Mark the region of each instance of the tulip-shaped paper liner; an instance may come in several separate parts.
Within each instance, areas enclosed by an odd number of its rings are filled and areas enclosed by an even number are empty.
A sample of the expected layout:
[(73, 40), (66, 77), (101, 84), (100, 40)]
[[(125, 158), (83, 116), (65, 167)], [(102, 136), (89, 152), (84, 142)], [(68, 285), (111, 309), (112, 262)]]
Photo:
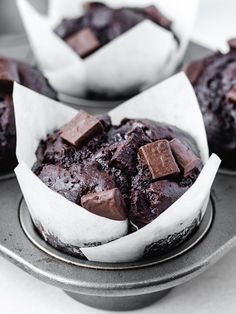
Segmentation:
[[(118, 37), (83, 60), (61, 39), (54, 32), (55, 22), (66, 16), (80, 16), (83, 1), (74, 0), (72, 6), (69, 0), (51, 0), (50, 4), (51, 12), (48, 19), (38, 13), (24, 0), (18, 0), (18, 6), (31, 44), (37, 61), (45, 75), (56, 90), (64, 94), (75, 96), (86, 97), (86, 92), (90, 91), (111, 97), (122, 96), (137, 92), (159, 81), (173, 73), (182, 58), (188, 43), (197, 9), (198, 0), (181, 0), (177, 1), (165, 0), (153, 0), (152, 4), (157, 5), (173, 22), (173, 29), (179, 40), (179, 45), (172, 33), (149, 20), (145, 20)], [(140, 0), (132, 1), (132, 6), (145, 6), (150, 4)], [(114, 6), (114, 1), (104, 1), (109, 5)], [(125, 5), (124, 1), (117, 1), (121, 5)]]
[[(167, 237), (171, 246), (171, 236), (182, 233), (183, 237), (187, 235), (194, 225), (199, 224), (204, 214), (209, 197), (211, 186), (218, 169), (220, 162), (219, 158), (213, 154), (208, 161), (208, 148), (202, 116), (192, 87), (185, 75), (181, 73), (153, 87), (121, 105), (109, 113), (114, 123), (119, 123), (122, 118), (146, 118), (174, 125), (185, 131), (194, 138), (200, 151), (202, 161), (205, 165), (199, 176), (191, 188), (163, 213), (148, 225), (132, 234), (126, 235), (127, 222), (116, 222), (88, 213), (79, 206), (72, 203), (50, 189), (30, 170), (36, 158), (35, 151), (40, 140), (45, 138), (47, 134), (60, 127), (75, 115), (75, 111), (54, 101), (37, 94), (15, 83), (13, 96), (15, 109), (17, 136), (17, 156), (19, 164), (15, 171), (33, 219), (41, 224), (48, 234), (52, 234), (61, 242), (70, 247), (76, 246), (75, 250), (79, 247), (83, 254), (90, 260), (104, 262), (119, 262), (134, 261), (142, 257), (147, 247), (154, 243), (164, 243)], [(110, 241), (112, 237), (121, 238), (95, 247), (89, 247), (89, 241), (98, 243)], [(85, 233), (80, 231), (80, 226)]]

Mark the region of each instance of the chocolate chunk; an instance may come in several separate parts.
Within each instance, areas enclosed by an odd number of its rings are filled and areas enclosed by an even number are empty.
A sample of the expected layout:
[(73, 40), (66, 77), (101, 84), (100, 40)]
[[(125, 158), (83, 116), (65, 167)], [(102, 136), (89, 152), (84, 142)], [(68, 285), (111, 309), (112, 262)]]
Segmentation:
[(236, 38), (231, 38), (233, 39), (228, 40), (228, 44), (231, 50), (232, 49), (236, 49)]
[(96, 193), (92, 193), (82, 196), (81, 201), (81, 205), (89, 211), (97, 215), (111, 219), (116, 220), (125, 220), (127, 217), (127, 212), (125, 203), (123, 197), (118, 188), (114, 188), (114, 189)]
[(17, 67), (17, 63), (12, 60), (7, 59), (3, 58), (0, 58), (0, 91), (4, 93), (11, 93), (13, 88), (13, 82), (15, 81), (19, 82), (19, 76)]
[(185, 72), (189, 79), (192, 84), (195, 84), (197, 81), (203, 70), (204, 66), (204, 64), (202, 60), (197, 60), (199, 61), (195, 61), (189, 64), (185, 70)]
[(157, 23), (161, 26), (168, 29), (171, 26), (172, 22), (172, 21), (167, 18), (158, 10), (156, 6), (152, 5), (148, 6), (149, 7), (144, 8), (145, 13), (146, 12), (150, 19)]
[(176, 138), (171, 141), (170, 142), (170, 146), (174, 156), (177, 162), (184, 172), (184, 176), (188, 176), (192, 170), (196, 169), (197, 168), (201, 165), (201, 160), (186, 146), (178, 139)]
[(234, 84), (232, 88), (231, 88), (226, 96), (227, 100), (235, 104), (236, 104), (236, 83), (235, 86)]
[(100, 121), (95, 117), (89, 114), (82, 110), (66, 125), (65, 125), (61, 132), (60, 136), (65, 140), (71, 144), (75, 146), (79, 146), (82, 142), (88, 141), (95, 135), (100, 133), (103, 132), (103, 127)]
[(82, 58), (87, 56), (100, 47), (100, 44), (98, 40), (95, 35), (90, 28), (85, 28), (82, 30), (77, 32), (66, 39), (66, 41), (71, 48), (82, 57)]
[(172, 154), (169, 142), (166, 140), (158, 140), (158, 141), (151, 143), (141, 147), (139, 150), (139, 154), (144, 163), (147, 165), (151, 173), (153, 179), (156, 179), (172, 175), (177, 175), (180, 171), (177, 164), (176, 163), (173, 155)]
[(144, 132), (140, 127), (137, 127), (129, 133), (125, 142), (120, 145), (119, 145), (112, 158), (111, 161), (117, 168), (123, 169), (126, 173), (131, 174), (133, 174), (134, 169), (133, 168), (133, 164), (134, 164), (137, 157), (137, 152), (140, 146), (141, 146), (150, 142)]
[(180, 197), (188, 190), (188, 187), (183, 187), (179, 186), (176, 182), (168, 180), (162, 180), (151, 183), (148, 189), (147, 190), (147, 194), (149, 199), (151, 203), (151, 207), (150, 210), (151, 212), (154, 217), (159, 215), (168, 208)]

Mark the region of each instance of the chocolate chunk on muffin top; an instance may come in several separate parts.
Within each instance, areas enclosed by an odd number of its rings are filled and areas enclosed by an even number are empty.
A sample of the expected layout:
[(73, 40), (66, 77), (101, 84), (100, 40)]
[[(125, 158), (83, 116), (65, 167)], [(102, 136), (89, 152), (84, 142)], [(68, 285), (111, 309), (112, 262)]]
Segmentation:
[(196, 180), (202, 167), (198, 149), (193, 139), (187, 134), (176, 127), (146, 119), (123, 119), (119, 125), (113, 125), (108, 115), (92, 116), (81, 110), (70, 122), (41, 141), (36, 152), (37, 161), (32, 168), (35, 174), (50, 188), (75, 203), (82, 206), (93, 213), (110, 219), (121, 220), (128, 218), (132, 227), (138, 229), (149, 223), (157, 217), (179, 198)]
[(124, 7), (117, 9), (113, 9), (102, 3), (96, 2), (84, 3), (84, 15), (80, 17), (71, 19), (64, 19), (55, 29), (56, 34), (66, 41), (69, 46), (79, 55), (83, 58), (86, 57), (101, 47), (105, 45), (120, 35), (146, 19), (150, 20), (169, 31), (171, 31), (176, 40), (179, 41), (172, 30), (172, 22), (166, 17), (153, 5), (143, 8), (138, 8)]
[(192, 83), (202, 111), (207, 133), (210, 151), (215, 153), (220, 156), (224, 167), (236, 169), (236, 84), (236, 40), (233, 39), (229, 41), (230, 52), (224, 54), (217, 52), (203, 59), (192, 62), (186, 69), (186, 73)]
[(3, 57), (0, 57), (0, 172), (5, 172), (13, 169), (17, 163), (15, 155), (16, 135), (15, 126), (14, 111), (12, 97), (13, 83), (15, 81), (37, 92), (54, 99), (57, 99), (57, 93), (52, 88), (39, 70), (23, 62)]

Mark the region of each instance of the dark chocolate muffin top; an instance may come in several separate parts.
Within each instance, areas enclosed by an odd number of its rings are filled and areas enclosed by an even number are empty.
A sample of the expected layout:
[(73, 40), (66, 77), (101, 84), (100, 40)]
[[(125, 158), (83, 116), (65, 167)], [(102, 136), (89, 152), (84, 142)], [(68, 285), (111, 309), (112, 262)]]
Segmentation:
[[(167, 30), (172, 32), (171, 26), (172, 22), (167, 18), (154, 6), (150, 6), (143, 8), (134, 8), (124, 7), (117, 9), (111, 8), (102, 3), (96, 2), (84, 3), (84, 15), (80, 17), (71, 19), (64, 19), (55, 29), (56, 34), (66, 41), (68, 45), (78, 53), (83, 59), (101, 47), (105, 45), (120, 35), (144, 20), (148, 19), (159, 25)], [(174, 36), (178, 42), (176, 37), (173, 32)]]
[(50, 188), (75, 203), (98, 215), (117, 220), (122, 220), (128, 217), (130, 224), (130, 231), (136, 230), (151, 222), (179, 198), (195, 181), (202, 167), (198, 149), (193, 139), (187, 134), (173, 126), (145, 119), (123, 119), (120, 124), (116, 126), (112, 125), (108, 115), (92, 116), (81, 110), (72, 121), (53, 134), (48, 135), (46, 139), (41, 141), (36, 152), (37, 161), (33, 167), (35, 174)]
[(191, 63), (185, 71), (194, 87), (203, 115), (209, 144), (210, 151), (219, 155), (222, 160), (222, 164), (224, 167), (236, 169), (236, 86), (236, 40), (229, 41), (230, 46), (230, 50), (228, 53), (224, 54), (217, 52), (204, 59), (196, 61)]
[(39, 70), (21, 61), (5, 58), (0, 58), (0, 172), (6, 172), (13, 169), (17, 163), (15, 155), (16, 137), (14, 111), (12, 97), (13, 82), (15, 81), (37, 92), (57, 100), (57, 93), (52, 88)]

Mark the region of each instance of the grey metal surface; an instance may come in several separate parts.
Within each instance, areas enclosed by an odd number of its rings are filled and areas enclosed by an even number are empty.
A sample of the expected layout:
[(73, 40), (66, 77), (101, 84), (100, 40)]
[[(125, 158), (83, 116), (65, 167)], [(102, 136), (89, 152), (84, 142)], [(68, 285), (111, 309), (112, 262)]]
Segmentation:
[(164, 290), (152, 293), (135, 296), (110, 297), (102, 296), (104, 297), (98, 296), (94, 296), (84, 295), (76, 293), (65, 291), (65, 293), (77, 301), (81, 302), (87, 305), (97, 308), (105, 310), (120, 311), (125, 311), (139, 309), (147, 306), (159, 300), (168, 294), (172, 290), (170, 289)]
[(236, 170), (233, 170), (224, 168), (220, 168), (219, 171), (219, 173), (227, 175), (235, 176), (236, 178)]
[[(16, 5), (16, 0), (1, 0), (0, 3), (0, 37), (1, 35), (16, 34), (23, 34), (24, 32), (24, 28)], [(47, 0), (29, 0), (29, 1), (38, 11), (42, 13), (46, 13), (47, 9)]]
[(212, 50), (209, 49), (195, 42), (190, 42), (190, 43), (184, 57), (183, 63), (184, 65), (187, 64), (192, 61), (203, 58), (207, 56), (212, 53)]
[(25, 35), (12, 35), (8, 36), (0, 37), (0, 56), (5, 56), (18, 59), (23, 61), (26, 60), (30, 63), (32, 63), (32, 55), (30, 47), (29, 47), (27, 39)]
[(13, 172), (6, 172), (8, 173), (0, 174), (0, 181), (1, 181), (13, 178), (15, 177), (15, 173)]

